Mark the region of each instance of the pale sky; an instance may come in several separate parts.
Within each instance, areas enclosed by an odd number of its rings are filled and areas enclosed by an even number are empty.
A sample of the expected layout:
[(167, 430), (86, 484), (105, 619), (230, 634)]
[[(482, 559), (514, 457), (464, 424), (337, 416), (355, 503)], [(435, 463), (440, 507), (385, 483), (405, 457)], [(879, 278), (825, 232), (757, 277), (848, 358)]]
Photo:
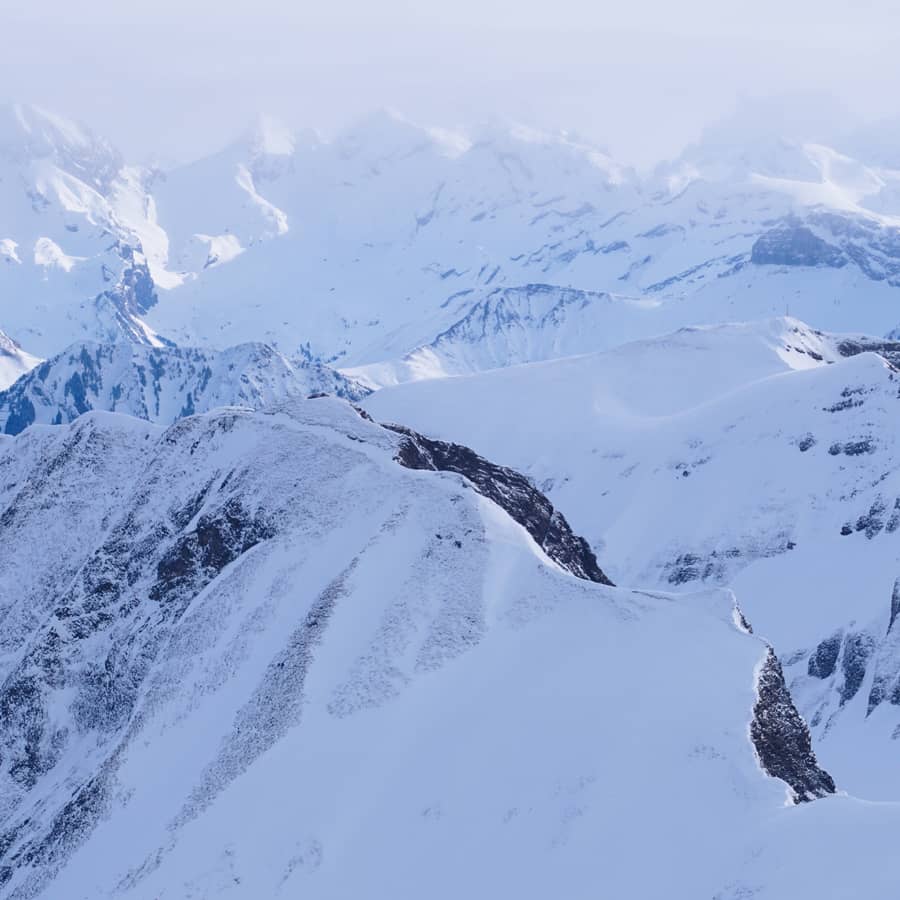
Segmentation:
[(732, 112), (740, 97), (794, 96), (778, 117), (783, 126), (796, 127), (809, 117), (840, 134), (858, 121), (900, 115), (900, 3), (875, 0), (705, 0), (605, 2), (586, 0), (448, 0), (444, 4), (423, 0), (241, 0), (147, 0), (139, 7), (117, 0), (0, 0), (0, 100), (33, 102), (81, 120), (107, 136), (132, 159), (186, 159), (218, 148), (262, 110), (298, 127), (308, 125), (328, 132), (378, 107), (390, 107), (425, 125), (465, 126), (497, 115), (552, 129), (568, 128), (607, 146), (621, 161), (645, 165), (675, 154), (708, 123)]

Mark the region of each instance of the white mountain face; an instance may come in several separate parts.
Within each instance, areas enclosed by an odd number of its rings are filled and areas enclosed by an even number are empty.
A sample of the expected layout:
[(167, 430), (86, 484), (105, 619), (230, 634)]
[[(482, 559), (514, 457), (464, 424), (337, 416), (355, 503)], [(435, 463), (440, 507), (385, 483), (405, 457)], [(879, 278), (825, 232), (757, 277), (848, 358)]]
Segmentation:
[[(478, 287), (503, 283), (502, 266), (531, 240), (531, 219), (557, 220), (561, 213), (547, 205), (577, 194), (579, 206), (618, 209), (617, 194), (633, 196), (632, 176), (595, 149), (563, 138), (552, 138), (521, 130), (493, 129), (473, 139), (418, 127), (387, 113), (372, 117), (326, 143), (311, 136), (295, 140), (293, 155), (259, 154), (259, 139), (246, 140), (208, 164), (203, 160), (184, 173), (171, 173), (170, 183), (218, 184), (218, 171), (231, 185), (204, 207), (202, 197), (190, 200), (196, 214), (188, 231), (222, 233), (228, 221), (244, 221), (236, 214), (219, 212), (246, 171), (253, 175), (254, 190), (285, 215), (283, 235), (237, 255), (227, 267), (217, 265), (170, 296), (179, 303), (163, 303), (151, 318), (152, 326), (179, 342), (228, 339), (246, 329), (289, 350), (306, 340), (328, 360), (380, 359), (390, 352), (406, 351), (427, 340), (471, 303), (465, 298)], [(242, 247), (264, 236), (255, 205), (243, 203), (251, 222), (231, 234)], [(260, 288), (259, 266), (270, 273)], [(166, 203), (160, 199), (161, 216), (166, 224)], [(448, 307), (440, 305), (455, 294)]]
[[(526, 291), (535, 283), (590, 293), (603, 292), (638, 299), (655, 312), (637, 317), (631, 337), (647, 337), (687, 324), (773, 316), (789, 311), (830, 330), (863, 329), (879, 335), (896, 325), (895, 285), (899, 258), (897, 172), (856, 161), (818, 144), (766, 143), (736, 156), (730, 148), (702, 145), (643, 181), (594, 149), (570, 140), (506, 128), (452, 141), (384, 114), (329, 143), (306, 141), (287, 163), (281, 156), (276, 178), (257, 188), (287, 217), (287, 234), (178, 290), (191, 298), (177, 305), (162, 301), (149, 316), (154, 328), (184, 342), (208, 339), (196, 326), (198, 308), (205, 332), (233, 334), (253, 328), (265, 340), (310, 340), (318, 353), (352, 367), (394, 358), (422, 370), (421, 352), (502, 290)], [(231, 170), (253, 168), (254, 152), (244, 148), (242, 164), (230, 159)], [(245, 298), (264, 282), (266, 297), (248, 309)], [(278, 272), (277, 280), (261, 278), (260, 268)], [(530, 347), (543, 347), (547, 337), (535, 336)], [(493, 361), (494, 350), (470, 351)], [(427, 359), (424, 369), (443, 372)], [(542, 358), (517, 356), (518, 363)]]
[(266, 117), (261, 117), (251, 130), (232, 146), (217, 155), (165, 173), (158, 172), (151, 188), (160, 219), (169, 239), (172, 264), (180, 271), (197, 273), (214, 266), (223, 265), (261, 241), (287, 233), (289, 227), (287, 215), (259, 192), (261, 188), (268, 194), (281, 177), (289, 175), (295, 166), (295, 158), (303, 149), (298, 139), (278, 123)]
[(464, 316), (427, 344), (417, 348), (399, 360), (345, 369), (347, 373), (357, 376), (374, 388), (416, 380), (483, 371), (529, 361), (552, 359), (614, 345), (622, 341), (624, 336), (643, 333), (654, 310), (654, 305), (602, 293), (588, 292), (542, 284), (534, 284), (516, 288), (496, 288), (474, 303)]
[(25, 351), (14, 341), (0, 330), (0, 391), (3, 391), (40, 362), (38, 358), (32, 356)]
[(303, 359), (292, 362), (264, 344), (244, 344), (222, 351), (169, 347), (157, 348), (122, 342), (115, 344), (79, 343), (40, 365), (5, 391), (0, 391), (0, 431), (15, 435), (34, 423), (57, 424), (69, 422), (92, 409), (121, 412), (164, 425), (190, 415), (223, 406), (259, 408), (277, 401), (324, 392), (358, 401), (369, 391), (325, 366)]
[[(459, 447), (381, 428), (336, 399), (283, 403), (264, 414), (230, 409), (186, 419), (167, 429), (117, 414), (89, 413), (70, 426), (36, 427), (0, 442), (3, 616), (0, 736), (2, 743), (2, 877), (5, 897), (356, 896), (377, 883), (396, 896), (449, 897), (502, 889), (524, 897), (661, 895), (781, 898), (801, 890), (849, 890), (864, 883), (870, 897), (889, 897), (882, 864), (900, 808), (830, 795), (835, 786), (810, 753), (809, 738), (764, 641), (747, 632), (730, 592), (712, 589), (684, 596), (607, 587), (591, 553), (538, 493), (517, 476)], [(833, 871), (816, 863), (842, 846), (848, 862)], [(786, 795), (816, 801), (803, 810), (784, 804)], [(35, 542), (54, 546), (54, 554), (31, 554)]]
[[(378, 391), (365, 404), (379, 421), (401, 421), (435, 437), (452, 437), (530, 476), (591, 542), (615, 582), (664, 590), (695, 589), (698, 584), (732, 586), (754, 627), (772, 641), (785, 660), (787, 677), (797, 680), (800, 709), (810, 718), (821, 757), (843, 787), (868, 799), (900, 798), (893, 742), (900, 733), (900, 668), (890, 629), (900, 555), (895, 533), (900, 525), (900, 448), (894, 423), (900, 403), (900, 379), (883, 355), (896, 360), (900, 344), (819, 333), (794, 320), (687, 330), (610, 351), (462, 377), (418, 382)], [(841, 655), (821, 666), (810, 662), (822, 641)]]
[(49, 357), (76, 339), (109, 339), (124, 336), (152, 343), (153, 335), (139, 319), (156, 301), (157, 288), (173, 287), (178, 280), (165, 271), (168, 238), (156, 223), (154, 200), (147, 192), (142, 171), (128, 166), (109, 144), (82, 126), (36, 108), (18, 105), (0, 107), (0, 292), (5, 299), (2, 310), (3, 325), (10, 335), (33, 351)]

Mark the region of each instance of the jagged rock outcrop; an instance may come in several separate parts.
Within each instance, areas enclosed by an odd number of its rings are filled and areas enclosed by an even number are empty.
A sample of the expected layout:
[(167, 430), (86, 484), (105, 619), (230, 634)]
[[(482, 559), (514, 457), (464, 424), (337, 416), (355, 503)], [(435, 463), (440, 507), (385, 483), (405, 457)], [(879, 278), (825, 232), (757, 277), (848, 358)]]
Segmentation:
[(861, 337), (843, 338), (838, 341), (836, 346), (839, 353), (844, 357), (850, 357), (866, 352), (873, 352), (879, 354), (895, 368), (900, 367), (900, 341), (891, 339), (880, 340), (875, 338)]
[(809, 675), (821, 679), (829, 678), (834, 674), (841, 648), (843, 633), (839, 631), (821, 642), (809, 658), (807, 669)]
[(482, 494), (497, 503), (516, 521), (524, 527), (549, 557), (576, 576), (607, 585), (613, 584), (599, 567), (595, 555), (585, 540), (574, 534), (562, 514), (519, 472), (488, 462), (466, 446), (433, 440), (401, 426), (387, 424), (386, 427), (406, 436), (397, 456), (399, 463), (409, 468), (454, 472), (463, 476)]
[(788, 216), (757, 238), (751, 250), (751, 262), (760, 265), (798, 266), (840, 268), (853, 264), (868, 278), (874, 281), (885, 281), (894, 286), (900, 283), (900, 229), (880, 222), (877, 218), (819, 209), (808, 212), (802, 217), (794, 215)]
[(789, 785), (795, 802), (805, 802), (835, 793), (835, 784), (830, 775), (819, 766), (812, 748), (809, 729), (797, 710), (786, 684), (780, 662), (770, 646), (759, 671), (757, 683), (757, 698), (750, 727), (751, 737), (761, 765), (767, 773), (784, 781)]
[(15, 435), (33, 423), (63, 424), (92, 409), (121, 412), (162, 424), (170, 424), (180, 418), (220, 406), (244, 406), (258, 408), (286, 398), (306, 396), (312, 392), (325, 392), (356, 401), (369, 391), (324, 365), (305, 359), (290, 361), (266, 344), (247, 344), (219, 351), (172, 347), (153, 347), (127, 342), (100, 344), (86, 342), (77, 344), (38, 367), (0, 394), (0, 431)]

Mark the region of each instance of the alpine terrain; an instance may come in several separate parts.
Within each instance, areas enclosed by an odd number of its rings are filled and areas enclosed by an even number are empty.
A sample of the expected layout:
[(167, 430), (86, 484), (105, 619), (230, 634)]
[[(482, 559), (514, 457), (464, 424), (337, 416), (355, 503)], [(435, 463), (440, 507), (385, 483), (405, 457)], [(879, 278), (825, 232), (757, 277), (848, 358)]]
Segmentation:
[(0, 114), (0, 900), (181, 900), (185, 898), (622, 898), (626, 900), (894, 900), (900, 879), (891, 860), (900, 824), (900, 164), (875, 130), (793, 137), (725, 122), (652, 171), (638, 171), (574, 132), (546, 132), (503, 119), (456, 128), (419, 125), (394, 112), (377, 112), (325, 135), (260, 116), (220, 150), (173, 166), (133, 161), (93, 130), (40, 107), (10, 103)]

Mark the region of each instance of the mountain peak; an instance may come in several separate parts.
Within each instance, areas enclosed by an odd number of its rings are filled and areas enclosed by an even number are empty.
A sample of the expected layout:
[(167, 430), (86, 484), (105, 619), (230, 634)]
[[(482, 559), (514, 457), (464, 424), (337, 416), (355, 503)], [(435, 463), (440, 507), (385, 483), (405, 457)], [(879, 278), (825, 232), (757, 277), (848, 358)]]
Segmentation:
[(296, 147), (296, 136), (293, 130), (282, 121), (267, 113), (259, 113), (248, 131), (247, 140), (255, 155), (278, 156), (292, 156)]
[(4, 390), (37, 365), (41, 361), (36, 357), (32, 356), (24, 351), (19, 344), (0, 329), (0, 392)]
[(107, 140), (96, 135), (83, 125), (36, 106), (24, 104), (0, 105), (0, 156), (15, 164), (27, 164), (36, 160), (48, 159), (62, 169), (104, 192), (123, 165), (123, 158)]

